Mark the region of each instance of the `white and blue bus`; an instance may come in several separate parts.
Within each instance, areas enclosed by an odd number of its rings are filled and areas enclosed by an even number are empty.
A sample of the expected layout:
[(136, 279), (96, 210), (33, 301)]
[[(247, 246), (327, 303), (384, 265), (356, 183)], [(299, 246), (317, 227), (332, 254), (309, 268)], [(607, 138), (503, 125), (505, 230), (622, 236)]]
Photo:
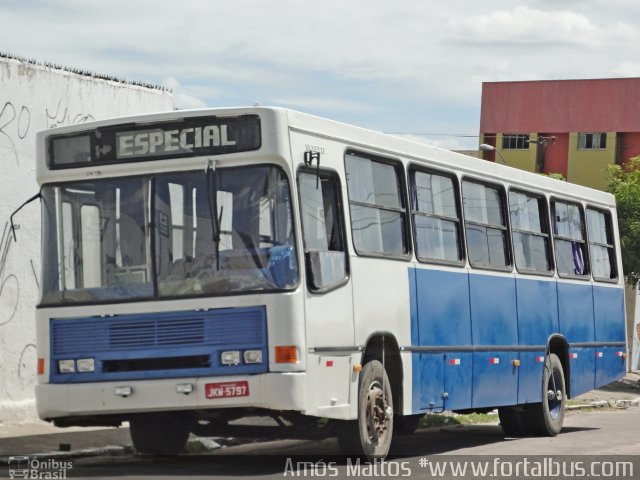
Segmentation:
[(505, 435), (557, 435), (562, 428), (566, 399), (614, 381), (625, 372), (624, 283), (619, 250), (615, 202), (609, 194), (402, 139), (283, 109), (244, 108), (169, 112), (53, 129), (38, 134), (37, 171), (42, 203), (42, 290), (37, 312), (38, 381), (36, 393), (39, 416), (58, 425), (117, 425), (128, 421), (135, 449), (147, 454), (178, 454), (192, 433), (224, 431), (230, 420), (262, 412), (307, 427), (326, 417), (345, 452), (373, 458), (387, 455), (394, 432), (412, 432), (424, 413), (497, 409)]

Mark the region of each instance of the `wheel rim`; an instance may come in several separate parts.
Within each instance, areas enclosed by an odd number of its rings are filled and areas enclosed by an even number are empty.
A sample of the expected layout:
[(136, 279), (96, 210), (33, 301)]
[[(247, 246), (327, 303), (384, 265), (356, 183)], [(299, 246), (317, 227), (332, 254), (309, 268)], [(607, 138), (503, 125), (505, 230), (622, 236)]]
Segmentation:
[(377, 445), (383, 442), (386, 435), (390, 427), (390, 419), (387, 413), (388, 404), (381, 384), (376, 381), (371, 384), (367, 393), (367, 399), (366, 420), (367, 432), (369, 440), (372, 445)]
[(561, 388), (562, 382), (561, 374), (557, 369), (553, 369), (550, 374), (547, 386), (547, 402), (550, 416), (554, 420), (558, 420), (562, 412), (564, 400), (564, 396)]

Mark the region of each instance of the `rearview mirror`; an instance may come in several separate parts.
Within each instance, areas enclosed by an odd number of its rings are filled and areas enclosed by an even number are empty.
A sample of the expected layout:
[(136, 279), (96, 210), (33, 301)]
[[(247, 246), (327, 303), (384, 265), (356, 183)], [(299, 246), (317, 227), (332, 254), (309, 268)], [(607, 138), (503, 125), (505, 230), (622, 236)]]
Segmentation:
[(306, 253), (308, 284), (310, 289), (316, 291), (323, 291), (342, 284), (346, 281), (347, 277), (345, 252), (339, 251), (314, 251)]

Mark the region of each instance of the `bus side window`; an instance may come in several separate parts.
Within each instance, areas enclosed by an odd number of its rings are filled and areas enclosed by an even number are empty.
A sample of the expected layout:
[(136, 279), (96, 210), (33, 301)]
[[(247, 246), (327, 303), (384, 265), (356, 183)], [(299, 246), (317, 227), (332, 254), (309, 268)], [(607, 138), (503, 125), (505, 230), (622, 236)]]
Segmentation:
[(508, 232), (502, 192), (498, 187), (466, 180), (462, 183), (465, 223), (465, 227), (470, 265), (474, 267), (506, 270), (511, 264), (509, 250)]
[(398, 165), (392, 160), (368, 158), (363, 154), (348, 151), (345, 160), (353, 240), (357, 254), (394, 257), (406, 257), (410, 251), (407, 233), (407, 220), (402, 172)]
[(515, 261), (517, 269), (526, 273), (551, 273), (552, 268), (550, 246), (550, 241), (545, 198), (541, 196), (518, 191), (510, 191), (509, 196), (509, 203)]
[(589, 245), (589, 252), (594, 280), (613, 280), (617, 278), (616, 259), (611, 218), (610, 212), (601, 211), (591, 208), (587, 208), (587, 230)]
[(584, 221), (582, 210), (580, 206), (576, 204), (559, 201), (554, 201), (552, 213), (555, 255), (558, 273), (561, 276), (578, 276), (583, 277), (589, 275), (589, 270), (588, 259), (586, 249)]
[(347, 258), (344, 246), (343, 221), (341, 212), (339, 195), (340, 187), (339, 180), (336, 175), (322, 172), (318, 175), (301, 171), (298, 176), (305, 257), (309, 289), (314, 291), (325, 290), (343, 284), (347, 277)]
[(457, 200), (457, 191), (454, 178), (450, 176), (416, 170), (411, 172), (412, 188), (412, 213), (415, 227), (416, 247), (416, 255), (420, 261), (461, 262), (463, 258), (463, 250), (461, 238), (459, 208)]

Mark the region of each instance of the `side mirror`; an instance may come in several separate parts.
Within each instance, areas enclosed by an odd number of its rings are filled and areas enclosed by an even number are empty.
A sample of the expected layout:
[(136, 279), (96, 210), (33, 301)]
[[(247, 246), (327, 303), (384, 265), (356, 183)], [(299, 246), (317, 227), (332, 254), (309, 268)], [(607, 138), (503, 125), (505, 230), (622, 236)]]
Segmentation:
[(17, 242), (16, 231), (20, 226), (14, 223), (13, 218), (23, 207), (27, 205), (33, 201), (42, 197), (41, 192), (34, 195), (27, 200), (15, 210), (10, 216), (10, 225), (11, 225), (10, 229), (13, 236), (14, 241)]
[(346, 263), (346, 256), (345, 252), (337, 251), (312, 251), (305, 254), (307, 266), (307, 275), (309, 288), (314, 291), (324, 291), (336, 286), (340, 285), (346, 282), (347, 278)]

